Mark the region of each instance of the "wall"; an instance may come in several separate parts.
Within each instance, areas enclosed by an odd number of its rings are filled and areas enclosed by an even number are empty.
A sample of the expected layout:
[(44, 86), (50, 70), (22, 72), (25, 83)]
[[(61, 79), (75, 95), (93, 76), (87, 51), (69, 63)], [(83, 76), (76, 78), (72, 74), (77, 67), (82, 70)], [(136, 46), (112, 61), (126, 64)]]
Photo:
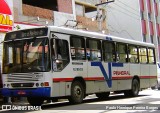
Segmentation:
[(72, 0), (57, 0), (58, 6), (58, 11), (61, 12), (72, 14), (73, 13), (72, 8)]
[[(129, 39), (133, 39), (135, 40), (142, 41), (141, 29), (141, 25), (139, 9), (139, 4), (138, 0), (114, 0), (116, 1), (107, 5), (107, 22), (109, 33), (112, 35)], [(124, 3), (128, 5), (121, 4)]]

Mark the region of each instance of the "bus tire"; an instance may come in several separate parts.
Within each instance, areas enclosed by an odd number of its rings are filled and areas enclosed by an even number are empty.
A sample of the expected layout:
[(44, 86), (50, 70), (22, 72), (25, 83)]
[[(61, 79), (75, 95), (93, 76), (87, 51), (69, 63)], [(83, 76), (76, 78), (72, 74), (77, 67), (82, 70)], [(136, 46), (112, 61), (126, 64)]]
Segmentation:
[(39, 97), (40, 98), (34, 97), (27, 97), (27, 99), (30, 105), (35, 106), (41, 106), (43, 104), (44, 100), (43, 98)]
[(75, 104), (83, 103), (82, 102), (85, 94), (84, 93), (84, 88), (82, 84), (78, 81), (74, 81), (72, 84), (71, 89), (71, 96), (69, 98), (69, 102)]
[(154, 86), (152, 86), (151, 89), (154, 90), (157, 88)]
[(100, 99), (107, 99), (109, 97), (110, 93), (111, 92), (105, 92), (101, 93), (96, 93), (96, 96)]
[(133, 79), (132, 84), (131, 90), (128, 90), (124, 91), (124, 95), (127, 96), (133, 97), (138, 96), (139, 92), (140, 85), (138, 80), (137, 79)]

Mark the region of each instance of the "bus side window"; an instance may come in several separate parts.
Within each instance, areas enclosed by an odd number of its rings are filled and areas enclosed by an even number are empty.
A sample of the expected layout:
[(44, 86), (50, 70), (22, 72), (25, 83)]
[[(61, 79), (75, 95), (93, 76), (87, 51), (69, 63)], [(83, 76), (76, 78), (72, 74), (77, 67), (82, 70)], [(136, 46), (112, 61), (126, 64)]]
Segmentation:
[(128, 46), (129, 58), (129, 62), (132, 63), (138, 63), (139, 62), (138, 57), (138, 50), (137, 46), (131, 45)]
[(72, 60), (85, 60), (86, 59), (85, 52), (85, 39), (83, 37), (77, 36), (71, 36), (70, 39), (71, 53)]
[(127, 45), (123, 43), (117, 43), (117, 47), (116, 45), (117, 49), (117, 61), (123, 63), (128, 62), (127, 48)]
[(104, 61), (111, 62), (115, 62), (116, 61), (115, 52), (115, 46), (114, 42), (103, 41), (103, 55)]
[(151, 64), (155, 64), (156, 63), (155, 60), (155, 53), (153, 48), (148, 48), (148, 55), (149, 63)]
[(139, 47), (139, 57), (140, 63), (148, 63), (147, 50), (147, 48), (145, 47)]
[(102, 59), (101, 54), (101, 44), (100, 40), (90, 39), (88, 39), (87, 42), (87, 46), (86, 50), (87, 54), (87, 59), (90, 61), (101, 61), (101, 57)]

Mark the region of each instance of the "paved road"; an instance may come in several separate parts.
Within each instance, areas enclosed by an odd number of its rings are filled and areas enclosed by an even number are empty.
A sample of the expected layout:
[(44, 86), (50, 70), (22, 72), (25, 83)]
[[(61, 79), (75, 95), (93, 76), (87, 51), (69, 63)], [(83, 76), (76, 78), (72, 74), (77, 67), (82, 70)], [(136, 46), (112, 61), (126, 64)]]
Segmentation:
[[(34, 111), (12, 111), (12, 113), (14, 112), (15, 113), (19, 112), (22, 113), (83, 113), (106, 113), (146, 113), (160, 113), (160, 104), (160, 91), (156, 90), (146, 89), (148, 90), (141, 91), (138, 97), (130, 98), (125, 98), (123, 94), (111, 95), (110, 96), (108, 99), (104, 100), (100, 100), (93, 95), (88, 96), (84, 101), (84, 103), (76, 105), (71, 105), (68, 101), (59, 103), (55, 103), (47, 104), (42, 106), (42, 110)], [(7, 113), (9, 111), (2, 111)]]

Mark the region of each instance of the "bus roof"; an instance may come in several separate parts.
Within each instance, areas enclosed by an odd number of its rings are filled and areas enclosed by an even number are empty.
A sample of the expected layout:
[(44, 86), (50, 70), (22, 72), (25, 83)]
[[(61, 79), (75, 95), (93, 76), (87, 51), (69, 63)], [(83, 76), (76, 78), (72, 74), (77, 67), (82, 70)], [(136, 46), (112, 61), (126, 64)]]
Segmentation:
[[(75, 35), (87, 37), (99, 39), (111, 41), (113, 41), (127, 43), (137, 45), (152, 47), (155, 47), (154, 44), (144, 42), (128, 39), (122, 38), (110, 35), (108, 35), (100, 33), (88, 31), (86, 31), (74, 29), (64, 27), (52, 26), (46, 26), (48, 27), (42, 26), (43, 27), (38, 27), (38, 30), (40, 28), (48, 28), (50, 32), (51, 31), (59, 33), (67, 34), (71, 35)], [(19, 31), (23, 31), (28, 30), (30, 29), (25, 29), (21, 30), (16, 30)], [(14, 31), (10, 32), (7, 33), (9, 33), (16, 32)], [(37, 28), (30, 28), (33, 29), (37, 29)]]
[(101, 33), (86, 31), (74, 29), (62, 27), (52, 26), (48, 26), (48, 29), (49, 27), (52, 31), (59, 32), (67, 34), (82, 36), (87, 37), (96, 38), (105, 40), (112, 41), (127, 43), (137, 45), (152, 47), (155, 47), (154, 44), (143, 42), (130, 39), (127, 39), (114, 36), (110, 35), (103, 34)]

